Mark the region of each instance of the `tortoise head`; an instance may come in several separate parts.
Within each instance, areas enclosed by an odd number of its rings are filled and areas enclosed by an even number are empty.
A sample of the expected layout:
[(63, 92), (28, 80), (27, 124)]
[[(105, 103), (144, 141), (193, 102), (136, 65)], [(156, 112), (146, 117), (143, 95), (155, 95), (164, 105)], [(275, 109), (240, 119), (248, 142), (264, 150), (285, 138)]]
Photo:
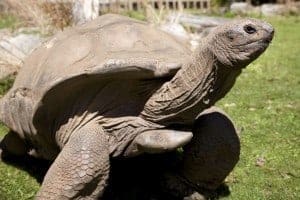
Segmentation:
[(209, 48), (220, 63), (228, 67), (235, 67), (241, 68), (245, 67), (263, 53), (273, 39), (274, 31), (273, 27), (270, 24), (260, 20), (254, 19), (241, 19), (235, 20), (221, 26), (217, 27), (213, 34), (209, 35), (207, 39), (207, 43)]
[(270, 24), (256, 19), (243, 19), (239, 20), (234, 20), (228, 23), (220, 25), (208, 36), (194, 53), (191, 60), (188, 60), (171, 80), (163, 85), (160, 89), (155, 92), (145, 105), (142, 115), (146, 120), (168, 125), (179, 124), (186, 125), (193, 124), (198, 115), (205, 109), (210, 107), (217, 101), (225, 96), (233, 86), (237, 77), (241, 73), (241, 69), (245, 67), (265, 51), (273, 37), (274, 30)]

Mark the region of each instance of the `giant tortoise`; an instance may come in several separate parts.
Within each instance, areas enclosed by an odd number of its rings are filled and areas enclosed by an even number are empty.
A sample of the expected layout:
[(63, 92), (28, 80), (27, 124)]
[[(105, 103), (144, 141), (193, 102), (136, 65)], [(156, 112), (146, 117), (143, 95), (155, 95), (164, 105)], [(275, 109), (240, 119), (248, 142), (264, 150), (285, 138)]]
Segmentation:
[[(205, 170), (197, 160), (197, 151), (207, 144), (197, 142), (195, 123), (203, 114), (232, 88), (236, 78), (246, 66), (258, 57), (268, 46), (272, 39), (274, 30), (268, 23), (253, 19), (234, 20), (218, 27), (203, 41), (198, 49), (193, 52), (184, 44), (171, 36), (143, 22), (117, 15), (107, 14), (80, 26), (67, 29), (55, 35), (32, 53), (25, 62), (9, 92), (0, 100), (0, 119), (10, 130), (1, 143), (1, 151), (14, 155), (31, 155), (36, 157), (54, 161), (47, 173), (36, 199), (101, 199), (109, 177), (111, 159), (131, 157), (146, 153), (160, 153), (172, 151), (189, 143), (189, 150), (183, 149), (186, 161), (182, 174), (189, 183), (197, 185), (201, 184), (197, 169)], [(226, 164), (220, 177), (206, 181), (206, 183), (220, 183), (238, 161), (238, 154), (235, 150), (227, 159), (220, 160)], [(228, 146), (228, 153), (239, 145), (233, 144), (234, 147)], [(220, 125), (212, 123), (212, 131)], [(227, 125), (218, 130), (226, 132)], [(211, 130), (206, 128), (206, 133)]]

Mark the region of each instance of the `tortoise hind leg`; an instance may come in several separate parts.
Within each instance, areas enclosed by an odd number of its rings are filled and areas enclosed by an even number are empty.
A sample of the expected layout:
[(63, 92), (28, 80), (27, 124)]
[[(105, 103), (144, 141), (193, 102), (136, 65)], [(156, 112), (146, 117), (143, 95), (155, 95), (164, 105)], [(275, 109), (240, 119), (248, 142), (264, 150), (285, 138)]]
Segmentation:
[(184, 147), (183, 166), (182, 172), (184, 177), (191, 183), (197, 186), (209, 189), (216, 189), (224, 180), (234, 167), (239, 159), (240, 147), (239, 137), (233, 124), (229, 117), (221, 109), (214, 107), (206, 110), (199, 116), (194, 125), (193, 132), (194, 137), (190, 143)]
[(57, 200), (64, 199), (96, 199), (102, 196), (109, 174), (109, 151), (107, 138), (100, 126), (89, 124), (91, 125), (87, 125), (71, 135), (69, 140), (60, 153), (48, 171), (46, 175), (41, 188), (37, 195), (37, 199), (53, 199)]
[(5, 135), (0, 144), (0, 152), (1, 157), (0, 159), (6, 156), (23, 156), (27, 154), (28, 148), (25, 143), (23, 139), (20, 138), (18, 134), (12, 131), (9, 132), (9, 133)]
[(214, 190), (221, 185), (225, 178), (230, 172), (233, 169), (239, 158), (240, 147), (239, 138), (232, 122), (223, 111), (213, 106), (212, 108), (205, 110), (198, 118), (195, 123), (192, 131), (193, 133), (193, 137), (190, 143), (183, 147), (183, 154), (180, 160), (179, 166), (171, 171), (167, 172), (162, 176), (161, 187), (168, 193), (173, 194), (178, 197), (185, 197), (185, 199), (202, 199), (204, 198), (199, 192), (209, 197), (212, 190)]

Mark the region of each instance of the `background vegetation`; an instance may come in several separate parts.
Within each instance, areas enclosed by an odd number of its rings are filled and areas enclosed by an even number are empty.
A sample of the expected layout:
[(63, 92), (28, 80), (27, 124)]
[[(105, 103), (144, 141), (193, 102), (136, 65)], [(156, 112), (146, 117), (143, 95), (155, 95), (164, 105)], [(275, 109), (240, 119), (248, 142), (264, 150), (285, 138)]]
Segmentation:
[[(300, 89), (300, 17), (277, 17), (279, 18), (266, 19), (273, 24), (276, 30), (275, 38), (272, 44), (265, 54), (247, 68), (239, 78), (235, 86), (232, 90), (218, 105), (225, 109), (233, 119), (241, 133), (241, 153), (240, 160), (237, 166), (226, 180), (226, 184), (230, 187), (231, 194), (223, 199), (242, 200), (254, 200), (258, 199), (265, 200), (295, 200), (300, 199)], [(39, 188), (37, 181), (28, 173), (0, 161), (0, 200), (19, 200), (32, 199)], [(0, 97), (11, 86), (13, 79), (9, 79), (0, 81)], [(0, 20), (0, 27), (13, 27), (14, 20), (1, 17)], [(4, 136), (8, 130), (6, 127), (0, 124), (0, 137)]]

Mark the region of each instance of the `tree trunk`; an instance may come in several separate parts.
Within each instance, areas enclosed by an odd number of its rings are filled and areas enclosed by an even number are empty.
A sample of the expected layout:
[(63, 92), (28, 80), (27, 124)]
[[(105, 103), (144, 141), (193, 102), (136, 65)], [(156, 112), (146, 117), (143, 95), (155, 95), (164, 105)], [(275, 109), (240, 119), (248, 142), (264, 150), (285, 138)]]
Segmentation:
[(99, 0), (77, 0), (75, 1), (74, 2), (72, 12), (73, 16), (73, 20), (74, 24), (82, 24), (86, 22), (96, 18), (99, 14)]

